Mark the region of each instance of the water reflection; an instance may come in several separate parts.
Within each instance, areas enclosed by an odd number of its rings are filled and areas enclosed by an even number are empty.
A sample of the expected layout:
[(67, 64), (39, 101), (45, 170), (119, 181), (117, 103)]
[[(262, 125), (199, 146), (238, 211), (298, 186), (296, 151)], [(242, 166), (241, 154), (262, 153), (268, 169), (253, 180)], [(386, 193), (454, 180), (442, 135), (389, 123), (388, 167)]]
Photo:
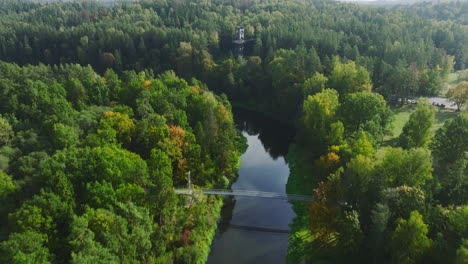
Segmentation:
[(231, 222), (236, 202), (236, 199), (233, 197), (226, 197), (221, 213), (221, 217), (218, 224), (217, 236), (219, 237), (220, 236), (228, 230)]
[[(208, 263), (238, 264), (247, 263), (285, 263), (288, 245), (288, 234), (283, 231), (289, 229), (289, 225), (295, 216), (290, 203), (282, 200), (246, 197), (236, 197), (228, 199), (222, 212), (222, 216), (212, 245)], [(242, 163), (237, 181), (232, 185), (232, 189), (251, 190), (270, 192), (285, 193), (289, 172), (289, 168), (284, 158), (288, 150), (289, 145), (294, 135), (291, 128), (280, 124), (266, 117), (250, 112), (236, 109), (234, 113), (237, 127), (243, 131), (243, 135), (247, 138), (248, 148), (242, 157)], [(279, 230), (283, 232), (268, 232), (268, 229)]]
[(273, 159), (276, 159), (287, 154), (289, 146), (293, 139), (295, 134), (294, 127), (286, 125), (273, 120), (265, 115), (247, 110), (236, 108), (233, 109), (234, 115), (234, 120), (237, 128), (242, 131), (246, 132), (249, 135), (257, 135), (266, 151), (268, 152)]

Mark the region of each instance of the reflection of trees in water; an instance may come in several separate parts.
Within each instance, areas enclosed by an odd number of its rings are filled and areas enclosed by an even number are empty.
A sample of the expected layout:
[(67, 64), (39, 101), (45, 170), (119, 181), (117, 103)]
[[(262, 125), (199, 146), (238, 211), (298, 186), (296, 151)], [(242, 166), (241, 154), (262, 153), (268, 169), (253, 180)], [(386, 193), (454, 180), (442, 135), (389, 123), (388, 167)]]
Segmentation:
[(233, 214), (236, 201), (234, 197), (229, 197), (229, 196), (225, 198), (223, 207), (221, 213), (221, 217), (218, 226), (219, 235), (221, 235), (228, 230)]
[(295, 132), (292, 126), (285, 125), (262, 114), (246, 110), (238, 109), (234, 109), (234, 117), (238, 130), (245, 131), (250, 135), (258, 135), (259, 138), (263, 146), (272, 158), (276, 160), (279, 157), (287, 155), (289, 145), (293, 140)]

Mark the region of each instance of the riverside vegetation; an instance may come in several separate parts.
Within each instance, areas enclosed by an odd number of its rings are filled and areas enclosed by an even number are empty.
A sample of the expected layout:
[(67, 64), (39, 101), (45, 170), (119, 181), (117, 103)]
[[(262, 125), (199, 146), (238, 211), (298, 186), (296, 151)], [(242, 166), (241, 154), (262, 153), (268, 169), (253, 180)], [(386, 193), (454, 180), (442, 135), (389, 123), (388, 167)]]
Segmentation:
[[(466, 263), (468, 256), (468, 118), (465, 112), (447, 121), (433, 134), (434, 108), (422, 99), (395, 140), (383, 147), (384, 139), (391, 134), (393, 114), (385, 99), (435, 95), (443, 90), (450, 72), (464, 70), (468, 64), (468, 28), (466, 19), (467, 1), (388, 8), (368, 7), (324, 0), (251, 1), (247, 0), (177, 1), (154, 0), (98, 2), (94, 1), (36, 2), (21, 0), (3, 0), (0, 6), (0, 90), (0, 263), (203, 263), (206, 259), (222, 201), (212, 197), (188, 207), (184, 200), (175, 196), (172, 187), (186, 184), (186, 173), (191, 170), (196, 186), (226, 188), (235, 177), (246, 141), (234, 128), (230, 101), (296, 125), (297, 137), (288, 155), (291, 172), (288, 190), (314, 196), (314, 202), (306, 207), (294, 203), (297, 218), (293, 221), (288, 262), (445, 263)], [(243, 25), (249, 42), (245, 48), (245, 58), (232, 55), (232, 36), (237, 25)], [(463, 97), (466, 86), (462, 84), (455, 94)]]

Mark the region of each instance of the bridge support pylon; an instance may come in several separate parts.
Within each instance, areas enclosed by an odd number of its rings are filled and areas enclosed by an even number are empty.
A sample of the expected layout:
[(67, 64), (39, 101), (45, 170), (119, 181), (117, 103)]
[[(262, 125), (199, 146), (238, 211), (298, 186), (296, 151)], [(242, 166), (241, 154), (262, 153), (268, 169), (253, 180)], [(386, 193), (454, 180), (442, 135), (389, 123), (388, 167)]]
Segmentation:
[(191, 173), (189, 170), (187, 175), (188, 179), (188, 190), (191, 191), (192, 190), (191, 187)]

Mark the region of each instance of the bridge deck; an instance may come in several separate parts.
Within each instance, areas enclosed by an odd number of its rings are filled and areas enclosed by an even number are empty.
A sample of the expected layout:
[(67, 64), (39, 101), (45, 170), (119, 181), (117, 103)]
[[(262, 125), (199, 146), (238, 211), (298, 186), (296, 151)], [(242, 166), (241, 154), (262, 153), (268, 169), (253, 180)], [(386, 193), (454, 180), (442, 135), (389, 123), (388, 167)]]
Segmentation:
[[(312, 201), (312, 197), (308, 196), (300, 195), (291, 195), (278, 193), (268, 192), (254, 191), (240, 190), (218, 189), (202, 189), (201, 192), (205, 194), (217, 195), (230, 196), (237, 196), (252, 197), (263, 198), (276, 199), (287, 200), (308, 201)], [(178, 194), (190, 195), (195, 191), (187, 189), (177, 189), (174, 191)]]

